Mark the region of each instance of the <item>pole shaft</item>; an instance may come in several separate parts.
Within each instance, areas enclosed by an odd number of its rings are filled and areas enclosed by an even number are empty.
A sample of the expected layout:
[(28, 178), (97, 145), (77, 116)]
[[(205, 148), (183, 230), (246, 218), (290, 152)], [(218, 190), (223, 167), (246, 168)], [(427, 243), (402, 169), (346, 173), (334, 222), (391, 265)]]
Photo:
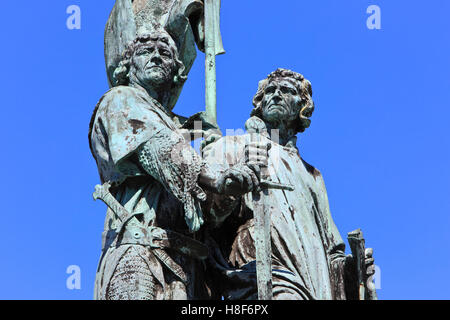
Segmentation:
[(205, 61), (205, 93), (206, 113), (211, 123), (217, 124), (217, 109), (216, 86), (216, 63), (215, 22), (213, 0), (205, 0), (205, 52), (206, 56)]

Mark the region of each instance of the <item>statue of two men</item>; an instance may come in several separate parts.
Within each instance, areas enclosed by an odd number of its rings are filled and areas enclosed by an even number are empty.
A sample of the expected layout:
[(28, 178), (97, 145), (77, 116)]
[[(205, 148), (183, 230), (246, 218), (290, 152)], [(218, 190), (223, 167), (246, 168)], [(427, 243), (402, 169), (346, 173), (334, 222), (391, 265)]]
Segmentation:
[[(249, 195), (261, 188), (263, 179), (296, 187), (294, 191), (270, 189), (266, 201), (270, 206), (265, 214), (270, 215), (271, 226), (273, 299), (338, 299), (353, 298), (354, 260), (344, 254), (344, 244), (330, 214), (324, 182), (320, 173), (301, 158), (296, 147), (296, 134), (308, 128), (314, 107), (311, 85), (301, 74), (280, 68), (260, 82), (251, 117), (246, 124), (247, 130), (260, 136), (259, 142), (253, 143), (246, 136), (224, 137), (206, 146), (203, 159), (190, 145), (188, 120), (171, 112), (190, 68), (188, 46), (205, 38), (200, 35), (192, 36), (193, 27), (185, 28), (183, 24), (192, 25), (200, 0), (179, 1), (192, 6), (176, 4), (185, 13), (179, 14), (167, 7), (167, 24), (146, 25), (139, 18), (138, 6), (144, 7), (145, 1), (118, 0), (107, 29), (114, 33), (128, 23), (122, 10), (137, 20), (119, 36), (126, 38), (126, 30), (131, 29), (132, 41), (126, 45), (120, 59), (106, 55), (109, 81), (112, 87), (99, 101), (92, 117), (89, 136), (90, 147), (97, 164), (101, 182), (111, 184), (110, 193), (121, 208), (131, 215), (125, 222), (113, 205), (108, 208), (102, 240), (102, 253), (97, 272), (95, 291), (96, 299), (220, 299), (255, 299), (257, 291), (255, 261), (253, 204)], [(373, 273), (373, 260), (369, 253), (366, 260), (368, 277)], [(266, 152), (250, 161), (246, 155), (257, 153), (262, 149)], [(107, 42), (123, 41), (121, 38), (107, 37)], [(178, 31), (169, 33), (167, 25), (176, 26)], [(174, 23), (174, 14), (179, 23)], [(178, 40), (181, 33), (184, 41)]]

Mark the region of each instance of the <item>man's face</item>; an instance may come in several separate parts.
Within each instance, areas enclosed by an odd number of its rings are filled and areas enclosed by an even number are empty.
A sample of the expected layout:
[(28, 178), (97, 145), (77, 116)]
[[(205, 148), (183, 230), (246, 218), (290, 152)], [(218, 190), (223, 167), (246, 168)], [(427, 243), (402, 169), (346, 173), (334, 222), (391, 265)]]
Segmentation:
[(267, 121), (271, 122), (284, 121), (293, 121), (298, 117), (299, 107), (301, 103), (301, 99), (300, 94), (297, 89), (292, 80), (286, 79), (274, 79), (269, 82), (264, 91), (264, 96), (262, 102), (262, 108), (263, 118)]
[(134, 73), (138, 81), (145, 87), (151, 86), (156, 89), (163, 87), (172, 82), (175, 65), (174, 57), (170, 49), (169, 45), (162, 41), (159, 40), (155, 41), (151, 40), (138, 48), (137, 48), (133, 56)]

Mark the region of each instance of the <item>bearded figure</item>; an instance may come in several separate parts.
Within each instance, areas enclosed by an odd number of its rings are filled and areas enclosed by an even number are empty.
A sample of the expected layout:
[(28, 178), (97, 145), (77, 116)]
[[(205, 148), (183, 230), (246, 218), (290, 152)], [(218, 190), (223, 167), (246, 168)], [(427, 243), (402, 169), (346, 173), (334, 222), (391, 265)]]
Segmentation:
[[(324, 180), (320, 172), (302, 158), (297, 147), (297, 134), (308, 128), (314, 108), (311, 84), (301, 74), (285, 69), (278, 69), (261, 81), (253, 101), (254, 108), (246, 125), (248, 134), (240, 136), (227, 136), (206, 147), (204, 151), (208, 162), (225, 166), (229, 166), (248, 161), (244, 146), (253, 134), (257, 134), (260, 140), (259, 145), (271, 145), (267, 155), (267, 166), (265, 171), (256, 173), (246, 172), (243, 176), (251, 176), (256, 183), (259, 179), (258, 175), (265, 175), (264, 179), (282, 185), (294, 186), (294, 191), (282, 189), (269, 189), (266, 195), (264, 213), (270, 217), (273, 299), (285, 300), (340, 299), (357, 299), (356, 284), (354, 277), (355, 262), (351, 255), (345, 256), (345, 245), (331, 215)], [(211, 247), (212, 257), (209, 261), (216, 280), (217, 297), (222, 296), (226, 299), (258, 299), (256, 269), (255, 228), (254, 208), (251, 193), (241, 197), (217, 195), (211, 197), (210, 212), (215, 218), (209, 243)], [(373, 275), (373, 260), (369, 249), (365, 261), (367, 265), (367, 277)]]

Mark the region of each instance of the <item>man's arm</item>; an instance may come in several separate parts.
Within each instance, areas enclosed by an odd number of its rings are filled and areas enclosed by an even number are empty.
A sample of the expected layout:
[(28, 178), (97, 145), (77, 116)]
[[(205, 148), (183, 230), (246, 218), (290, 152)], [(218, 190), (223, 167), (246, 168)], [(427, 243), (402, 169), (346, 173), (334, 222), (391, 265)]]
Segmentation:
[[(230, 216), (240, 205), (243, 195), (252, 191), (259, 189), (261, 181), (261, 168), (267, 165), (267, 151), (263, 157), (260, 150), (262, 146), (267, 147), (266, 144), (253, 143), (245, 136), (228, 136), (220, 138), (207, 140), (203, 141), (202, 150), (207, 164), (205, 167), (214, 172), (224, 171), (220, 178), (219, 185), (223, 187), (217, 191), (209, 189), (210, 193), (206, 209), (209, 214), (211, 224), (215, 227), (219, 227), (226, 218)], [(250, 159), (248, 155), (260, 155)]]
[(192, 147), (186, 142), (181, 134), (167, 129), (159, 132), (137, 150), (137, 158), (141, 167), (150, 175), (158, 181), (179, 200), (184, 204), (186, 222), (192, 231), (197, 231), (203, 223), (199, 202), (204, 202), (207, 198), (205, 190), (212, 194), (213, 200), (213, 208), (223, 216), (222, 210), (233, 210), (240, 195), (247, 193), (259, 186), (259, 180), (257, 176), (259, 169), (256, 165), (237, 164), (229, 167), (218, 165), (212, 167), (205, 163)]
[[(334, 299), (339, 300), (358, 300), (359, 296), (358, 289), (359, 285), (357, 277), (357, 273), (355, 260), (353, 256), (345, 254), (345, 245), (331, 215), (328, 198), (323, 178), (320, 174), (317, 178), (318, 185), (317, 198), (320, 209), (325, 219), (326, 231), (328, 242), (329, 251), (330, 271)], [(366, 271), (365, 280), (374, 275), (374, 269), (373, 265), (374, 261), (372, 257), (372, 249), (366, 249), (365, 254), (365, 259)]]
[(147, 173), (160, 183), (169, 192), (183, 204), (185, 213), (185, 218), (190, 230), (193, 232), (197, 231), (203, 223), (203, 217), (198, 202), (206, 200), (206, 195), (198, 183), (199, 177), (203, 169), (203, 161), (191, 146), (187, 144), (182, 135), (168, 128), (160, 131), (148, 141), (139, 147), (136, 153), (139, 164)]
[(348, 275), (352, 275), (354, 273), (348, 272), (348, 262), (349, 258), (345, 253), (345, 244), (337, 228), (331, 215), (326, 187), (321, 173), (316, 169), (314, 169), (315, 174), (314, 178), (315, 184), (315, 190), (313, 195), (316, 205), (318, 208), (318, 214), (322, 216), (323, 225), (322, 229), (324, 233), (324, 245), (327, 249), (330, 267), (330, 277), (332, 289), (333, 299), (338, 300), (344, 300), (348, 299), (347, 284), (349, 282)]

